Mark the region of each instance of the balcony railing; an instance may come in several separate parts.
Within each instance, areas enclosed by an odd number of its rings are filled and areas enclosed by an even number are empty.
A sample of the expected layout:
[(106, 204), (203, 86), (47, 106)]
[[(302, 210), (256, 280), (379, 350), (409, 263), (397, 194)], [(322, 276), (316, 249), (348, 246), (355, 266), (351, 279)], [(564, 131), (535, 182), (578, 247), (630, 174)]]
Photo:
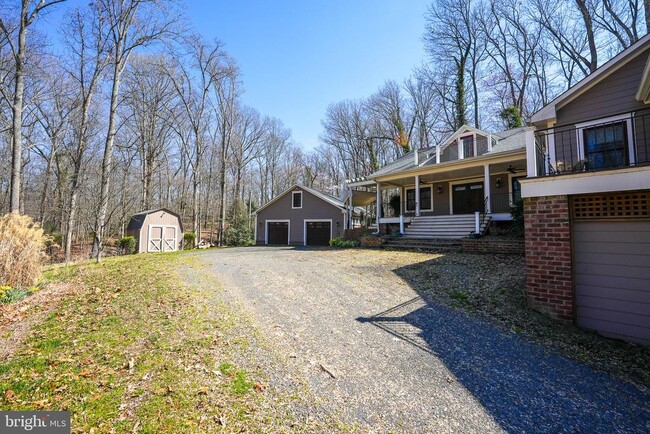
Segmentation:
[(613, 169), (650, 164), (650, 110), (641, 112), (611, 117), (601, 123), (597, 120), (584, 122), (577, 124), (539, 130), (535, 131), (536, 176), (544, 176)]

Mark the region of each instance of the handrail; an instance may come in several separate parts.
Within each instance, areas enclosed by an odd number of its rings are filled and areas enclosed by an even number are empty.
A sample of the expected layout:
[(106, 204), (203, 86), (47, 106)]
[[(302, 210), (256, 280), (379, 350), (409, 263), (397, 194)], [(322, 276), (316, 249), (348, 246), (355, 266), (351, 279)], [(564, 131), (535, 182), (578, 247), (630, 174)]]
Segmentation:
[[(482, 231), (483, 225), (484, 225), (487, 218), (487, 205), (490, 198), (489, 196), (486, 196), (484, 202), (483, 211), (480, 213), (479, 222), (480, 220), (479, 231)], [(478, 234), (481, 235), (481, 233)]]

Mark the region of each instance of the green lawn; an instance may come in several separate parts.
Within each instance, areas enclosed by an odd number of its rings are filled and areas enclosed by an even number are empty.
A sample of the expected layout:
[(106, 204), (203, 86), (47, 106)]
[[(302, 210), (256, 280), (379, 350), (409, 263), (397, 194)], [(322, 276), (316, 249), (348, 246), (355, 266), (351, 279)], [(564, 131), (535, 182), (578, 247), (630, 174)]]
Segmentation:
[(289, 412), (277, 411), (273, 406), (285, 408), (292, 396), (270, 396), (273, 392), (264, 384), (263, 373), (248, 371), (236, 365), (234, 354), (245, 352), (248, 341), (228, 331), (241, 326), (242, 319), (214, 297), (219, 283), (206, 277), (200, 280), (202, 286), (185, 284), (179, 272), (199, 266), (191, 255), (178, 253), (132, 256), (107, 259), (100, 264), (86, 263), (66, 268), (53, 268), (45, 274), (52, 282), (69, 281), (75, 288), (54, 312), (42, 320), (13, 355), (0, 366), (1, 410), (69, 410), (72, 415), (73, 432), (157, 432), (270, 431), (300, 430), (300, 425), (290, 419)]

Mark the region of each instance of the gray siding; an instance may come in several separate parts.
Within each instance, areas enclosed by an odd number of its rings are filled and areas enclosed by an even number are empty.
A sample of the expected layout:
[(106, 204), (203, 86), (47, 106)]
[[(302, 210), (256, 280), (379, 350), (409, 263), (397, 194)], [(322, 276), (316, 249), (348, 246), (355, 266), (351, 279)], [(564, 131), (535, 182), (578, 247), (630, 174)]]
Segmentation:
[(650, 221), (640, 220), (606, 221), (576, 222), (573, 229), (576, 312), (576, 323), (580, 326), (596, 330), (605, 335), (643, 343), (650, 345)]
[(638, 89), (640, 81), (650, 50), (639, 55), (629, 63), (606, 78), (565, 106), (557, 110), (557, 125), (567, 125), (610, 116), (621, 113), (630, 112), (646, 108), (646, 104), (636, 101), (635, 94)]
[[(296, 188), (286, 193), (266, 208), (261, 211), (257, 214), (257, 229), (256, 244), (264, 244), (267, 227), (266, 220), (289, 220), (290, 224), (289, 231), (290, 244), (295, 245), (302, 245), (304, 241), (304, 223), (305, 219), (332, 219), (332, 231), (333, 237), (343, 236), (343, 231), (344, 217), (342, 209), (337, 207), (306, 191), (299, 188)], [(292, 209), (292, 191), (302, 191), (302, 208), (298, 209)]]

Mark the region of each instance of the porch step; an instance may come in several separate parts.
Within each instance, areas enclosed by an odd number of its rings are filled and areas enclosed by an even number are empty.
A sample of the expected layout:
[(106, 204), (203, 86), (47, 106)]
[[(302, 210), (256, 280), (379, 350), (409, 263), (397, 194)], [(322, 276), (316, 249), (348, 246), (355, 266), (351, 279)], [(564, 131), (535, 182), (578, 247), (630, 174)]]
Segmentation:
[[(402, 239), (429, 239), (433, 240), (450, 239), (459, 239), (467, 237), (475, 231), (475, 215), (452, 215), (450, 216), (424, 216), (414, 217), (409, 225), (405, 230)], [(490, 219), (488, 215), (480, 229), (481, 233), (484, 233)]]

